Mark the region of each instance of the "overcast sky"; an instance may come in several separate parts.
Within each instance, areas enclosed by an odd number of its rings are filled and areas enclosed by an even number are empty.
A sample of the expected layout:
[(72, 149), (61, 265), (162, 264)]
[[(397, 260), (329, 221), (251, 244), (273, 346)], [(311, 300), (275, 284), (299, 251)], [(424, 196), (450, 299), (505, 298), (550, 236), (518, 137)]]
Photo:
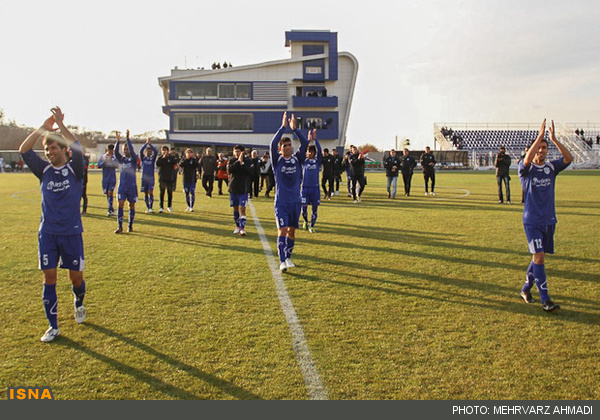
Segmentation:
[(560, 122), (600, 122), (600, 3), (592, 0), (461, 0), (337, 2), (320, 1), (284, 2), (267, 0), (212, 2), (194, 0), (146, 1), (2, 1), (0, 31), (0, 105), (7, 117), (20, 123), (38, 127), (49, 114), (49, 108), (57, 103), (67, 113), (67, 123), (103, 131), (132, 129), (133, 134), (167, 128), (169, 119), (162, 114), (163, 99), (157, 78), (169, 75), (172, 67), (209, 67), (215, 61), (229, 61), (235, 66), (289, 58), (289, 50), (284, 47), (285, 31), (295, 29), (317, 29), (338, 32), (339, 50), (353, 53), (359, 61), (358, 79), (347, 133), (349, 142), (360, 144), (370, 142), (386, 148), (393, 147), (395, 136), (411, 138), (415, 148), (432, 144), (433, 122), (541, 122), (545, 116)]

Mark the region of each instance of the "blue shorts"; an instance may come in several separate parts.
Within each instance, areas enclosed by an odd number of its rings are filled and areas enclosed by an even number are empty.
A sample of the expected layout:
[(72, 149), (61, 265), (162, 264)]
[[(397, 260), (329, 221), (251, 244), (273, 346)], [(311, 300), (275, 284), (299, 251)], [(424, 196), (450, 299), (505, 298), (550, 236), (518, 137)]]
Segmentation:
[(301, 212), (301, 202), (296, 203), (276, 203), (274, 208), (277, 227), (279, 229), (285, 227), (299, 228), (299, 219)]
[(60, 257), (60, 267), (75, 271), (83, 271), (84, 267), (84, 252), (82, 234), (66, 235), (59, 235), (44, 233), (40, 232), (38, 238), (38, 247), (39, 269), (41, 270), (57, 268)]
[(229, 194), (230, 198), (230, 206), (233, 207), (246, 207), (248, 202), (248, 193), (241, 194), (231, 193)]
[(108, 191), (114, 191), (114, 190), (116, 186), (116, 179), (114, 180), (103, 180), (102, 183), (103, 193), (107, 195)]
[(303, 189), (302, 192), (302, 205), (305, 206), (309, 205), (309, 204), (314, 206), (316, 205), (320, 205), (320, 192), (319, 188), (311, 188), (307, 189)]
[(533, 254), (542, 252), (550, 254), (554, 254), (554, 234), (556, 225), (539, 226), (537, 225), (529, 225), (525, 224), (524, 228), (528, 244), (529, 252)]
[(137, 203), (138, 199), (137, 188), (133, 188), (131, 189), (123, 190), (119, 189), (117, 197), (118, 201), (122, 201), (126, 200), (130, 203)]
[(139, 190), (143, 193), (149, 192), (154, 190), (155, 183), (154, 179), (148, 180), (144, 180), (146, 179), (142, 178), (141, 185), (141, 190)]
[(183, 186), (184, 191), (186, 194), (189, 193), (195, 193), (196, 189), (196, 182), (192, 182), (190, 183), (184, 183)]

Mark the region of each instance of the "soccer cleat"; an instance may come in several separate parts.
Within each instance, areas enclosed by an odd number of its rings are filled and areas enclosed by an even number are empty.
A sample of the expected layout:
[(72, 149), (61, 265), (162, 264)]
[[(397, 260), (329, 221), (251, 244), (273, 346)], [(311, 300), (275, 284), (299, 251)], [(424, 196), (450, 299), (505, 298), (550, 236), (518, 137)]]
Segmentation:
[(347, 195), (348, 197), (352, 197), (352, 194), (348, 193)]
[(80, 307), (75, 306), (75, 311), (74, 316), (77, 323), (82, 323), (85, 321), (86, 317), (86, 313), (85, 309), (83, 305), (79, 306)]
[(521, 291), (520, 295), (526, 303), (530, 304), (535, 302), (530, 292), (527, 292)]
[(308, 231), (311, 233), (316, 233), (315, 229), (313, 228), (315, 227), (309, 227)]
[(430, 194), (430, 195), (435, 196), (436, 195), (435, 192), (432, 191)]
[(389, 198), (387, 199), (391, 198), (391, 194), (388, 192), (387, 198)]
[(499, 200), (498, 203), (499, 204), (503, 204), (503, 200)]
[(118, 228), (113, 232), (116, 234), (120, 234), (124, 231), (123, 230), (122, 228)]
[(172, 212), (173, 211), (171, 207), (167, 207), (167, 211), (170, 212)]
[(423, 195), (428, 196), (428, 192), (424, 192), (426, 193)]
[(154, 213), (154, 211), (151, 207), (149, 210), (148, 208), (148, 213)]
[(361, 202), (361, 196), (358, 196), (358, 202)]
[(507, 201), (507, 204), (511, 205), (511, 201), (509, 201), (511, 200)]
[(291, 268), (295, 267), (295, 265), (290, 258), (287, 258), (285, 261), (285, 263), (287, 267), (287, 268)]
[(302, 229), (304, 230), (308, 230), (308, 225), (306, 221), (304, 221), (302, 225)]
[(541, 305), (544, 311), (548, 312), (552, 312), (556, 310), (560, 309), (560, 306), (554, 303), (550, 300), (549, 300)]
[(279, 268), (281, 272), (286, 272), (287, 270), (287, 265), (285, 261), (280, 264), (280, 268)]
[(358, 202), (359, 201), (355, 199), (354, 202), (354, 204), (357, 204)]
[(190, 211), (190, 207), (186, 207), (185, 212), (189, 212)]
[(241, 229), (239, 231), (239, 235), (242, 236), (246, 236), (246, 234), (245, 230)]
[(233, 232), (233, 234), (239, 234), (240, 232), (239, 226), (238, 228), (237, 226)]
[(56, 337), (60, 335), (60, 330), (57, 328), (55, 329), (50, 326), (46, 331), (42, 337), (39, 339), (43, 342), (49, 342), (53, 341)]
[(160, 207), (158, 212), (161, 213), (165, 212), (163, 211), (165, 210), (161, 207)]
[(194, 212), (194, 210), (191, 206), (189, 210), (190, 212)]
[(127, 230), (127, 232), (132, 233), (134, 230), (132, 226), (129, 226)]

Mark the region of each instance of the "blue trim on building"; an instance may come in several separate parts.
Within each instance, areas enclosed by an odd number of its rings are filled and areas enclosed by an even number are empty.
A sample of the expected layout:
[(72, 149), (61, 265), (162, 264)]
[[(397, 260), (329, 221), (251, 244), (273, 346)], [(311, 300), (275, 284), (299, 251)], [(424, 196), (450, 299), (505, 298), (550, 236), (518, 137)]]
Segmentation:
[(181, 105), (163, 106), (163, 112), (166, 113), (172, 110), (193, 110), (195, 109), (204, 111), (208, 109), (223, 110), (229, 110), (234, 113), (237, 110), (244, 111), (250, 109), (277, 109), (286, 110), (288, 105), (235, 105)]
[[(325, 80), (325, 59), (320, 59), (318, 60), (310, 60), (303, 62), (303, 81), (324, 82)], [(307, 72), (307, 67), (320, 68), (320, 73), (315, 74)]]
[[(208, 131), (200, 130), (174, 130), (174, 122), (176, 114), (189, 114), (195, 112), (187, 111), (171, 113), (169, 131), (166, 135), (173, 134), (227, 134), (229, 133), (234, 134), (238, 133), (249, 134), (259, 134), (272, 135), (277, 131), (281, 124), (282, 112), (253, 112), (253, 130), (246, 130), (216, 131), (212, 130)], [(339, 112), (309, 111), (295, 111), (294, 114), (297, 118), (307, 119), (314, 118), (320, 118), (325, 122), (329, 122), (326, 129), (318, 129), (318, 137), (324, 140), (330, 140), (339, 138)], [(302, 130), (309, 130), (305, 126)], [(228, 112), (232, 114), (237, 112)], [(222, 112), (213, 112), (216, 113), (224, 113)]]
[(324, 45), (303, 45), (303, 56), (307, 56), (314, 55), (324, 54)]
[[(329, 73), (326, 78), (329, 80), (338, 80), (338, 48), (337, 33), (328, 31), (286, 31), (285, 35), (286, 37), (285, 46), (289, 47), (292, 42), (319, 42), (328, 43), (329, 51), (328, 62), (329, 60)], [(310, 81), (315, 79), (306, 79)]]
[[(169, 100), (208, 100), (231, 101), (246, 101), (253, 100), (254, 82), (250, 81), (232, 81), (213, 80), (209, 81), (169, 81)], [(206, 98), (179, 98), (176, 96), (177, 90), (177, 85), (188, 84), (250, 84), (250, 98), (219, 98), (217, 90), (217, 97), (205, 99)]]
[(328, 97), (303, 97), (293, 96), (292, 99), (293, 107), (310, 107), (319, 108), (338, 107), (338, 97), (334, 96)]

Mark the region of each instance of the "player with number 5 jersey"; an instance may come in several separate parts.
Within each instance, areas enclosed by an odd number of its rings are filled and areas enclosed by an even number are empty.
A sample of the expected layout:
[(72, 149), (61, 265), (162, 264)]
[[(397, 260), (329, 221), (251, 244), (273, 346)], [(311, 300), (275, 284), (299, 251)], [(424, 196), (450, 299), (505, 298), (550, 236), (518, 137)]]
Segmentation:
[[(34, 175), (39, 178), (42, 198), (42, 214), (38, 237), (39, 266), (43, 274), (43, 301), (45, 313), (50, 325), (41, 338), (42, 342), (50, 342), (59, 335), (56, 286), (57, 278), (57, 268), (60, 260), (60, 267), (68, 269), (74, 295), (75, 317), (76, 322), (81, 323), (85, 320), (86, 314), (83, 302), (85, 291), (85, 284), (83, 280), (84, 256), (82, 234), (83, 230), (80, 209), (80, 201), (83, 189), (84, 169), (84, 162), (82, 146), (63, 123), (64, 115), (58, 106), (51, 109), (52, 115), (46, 119), (42, 126), (29, 135), (21, 145), (19, 151)], [(32, 149), (41, 137), (47, 162), (40, 158)], [(67, 156), (69, 147), (71, 152), (71, 161)], [(60, 130), (60, 135), (55, 134), (56, 130)], [(54, 128), (55, 123), (59, 128)]]

